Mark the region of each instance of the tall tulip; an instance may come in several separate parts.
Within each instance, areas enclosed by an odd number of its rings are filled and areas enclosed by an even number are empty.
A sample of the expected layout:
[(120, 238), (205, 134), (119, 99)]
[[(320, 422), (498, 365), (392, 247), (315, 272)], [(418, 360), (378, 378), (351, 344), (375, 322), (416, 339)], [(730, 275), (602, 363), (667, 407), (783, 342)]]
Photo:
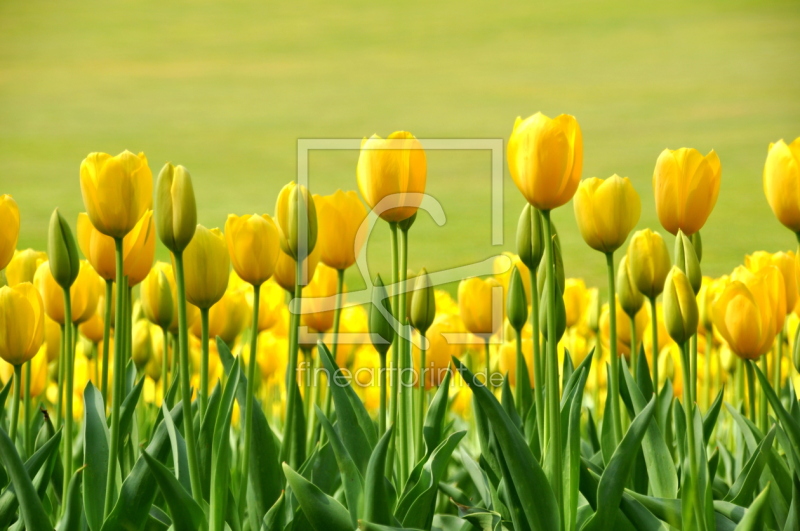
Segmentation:
[(6, 267), (14, 255), (18, 239), (20, 227), (20, 214), (18, 206), (15, 200), (9, 194), (0, 194), (0, 271)]
[(355, 191), (347, 191), (337, 190), (335, 193), (327, 196), (313, 195), (313, 200), (316, 208), (319, 226), (318, 243), (321, 248), (321, 261), (326, 265), (337, 270), (345, 270), (354, 264), (367, 236), (367, 230), (360, 230), (367, 216), (367, 212)]
[(655, 197), (657, 214), (662, 226), (670, 233), (675, 234), (680, 230), (690, 237), (703, 227), (715, 205), (719, 193), (721, 174), (721, 166), (719, 158), (713, 150), (704, 156), (694, 148), (681, 148), (677, 150), (665, 149), (658, 157), (652, 181)]
[(783, 225), (796, 233), (800, 233), (800, 137), (788, 144), (783, 140), (770, 144), (763, 172), (763, 188), (768, 202), (774, 214)]

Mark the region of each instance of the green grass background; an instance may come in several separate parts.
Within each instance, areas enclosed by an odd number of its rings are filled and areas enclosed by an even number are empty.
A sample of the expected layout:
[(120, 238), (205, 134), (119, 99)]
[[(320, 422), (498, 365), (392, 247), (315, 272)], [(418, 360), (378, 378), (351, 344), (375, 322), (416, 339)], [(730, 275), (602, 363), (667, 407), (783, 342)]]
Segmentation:
[[(6, 0), (0, 4), (0, 193), (11, 193), (19, 202), (23, 220), (20, 247), (45, 247), (48, 215), (56, 205), (73, 221), (82, 207), (78, 181), (79, 162), (89, 151), (145, 151), (155, 175), (166, 160), (186, 165), (193, 174), (201, 223), (221, 227), (228, 213), (273, 212), (275, 196), (283, 184), (295, 178), (297, 138), (355, 138), (405, 129), (422, 138), (508, 138), (515, 117), (541, 111), (551, 116), (568, 112), (580, 119), (585, 145), (584, 177), (630, 176), (643, 200), (641, 227), (657, 227), (651, 187), (652, 170), (660, 150), (685, 146), (718, 151), (723, 167), (720, 199), (704, 231), (704, 272), (715, 275), (728, 271), (755, 249), (794, 249), (795, 237), (776, 223), (762, 194), (761, 173), (769, 141), (800, 136), (800, 6), (794, 1), (645, 2), (575, 1), (550, 2), (360, 1), (80, 1)], [(505, 171), (505, 246), (491, 246), (489, 152), (429, 152), (428, 191), (441, 202), (449, 219), (439, 228), (424, 214), (413, 230), (410, 267), (436, 270), (481, 260), (513, 246), (515, 225), (522, 199)], [(604, 284), (604, 259), (581, 242), (570, 203), (553, 215), (562, 236), (567, 275), (585, 277), (593, 284)], [(311, 154), (311, 186), (316, 193), (355, 188), (356, 152), (318, 152)], [(381, 225), (369, 243), (371, 272), (388, 270), (388, 230)]]

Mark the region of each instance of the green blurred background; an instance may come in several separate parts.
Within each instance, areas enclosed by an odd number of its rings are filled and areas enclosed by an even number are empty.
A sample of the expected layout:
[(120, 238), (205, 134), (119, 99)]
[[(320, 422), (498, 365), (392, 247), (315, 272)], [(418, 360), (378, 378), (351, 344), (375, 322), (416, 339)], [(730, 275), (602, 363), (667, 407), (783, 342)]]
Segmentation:
[[(507, 138), (516, 117), (537, 112), (575, 114), (581, 125), (585, 144), (584, 177), (630, 176), (643, 199), (641, 226), (657, 227), (651, 187), (652, 170), (660, 150), (685, 146), (718, 151), (724, 169), (718, 203), (704, 231), (704, 272), (715, 275), (728, 271), (755, 249), (794, 249), (795, 237), (775, 221), (762, 194), (761, 173), (769, 141), (800, 136), (800, 3), (793, 1), (648, 2), (570, 1), (555, 2), (373, 1), (324, 2), (165, 1), (71, 2), (6, 0), (0, 4), (0, 193), (12, 193), (21, 207), (23, 223), (19, 246), (44, 248), (48, 215), (57, 205), (72, 221), (83, 208), (78, 183), (78, 164), (89, 151), (145, 151), (155, 175), (166, 160), (185, 165), (193, 173), (201, 223), (221, 227), (228, 213), (272, 212), (278, 189), (296, 176), (298, 138), (355, 138), (405, 129), (422, 138)], [(409, 267), (436, 270), (478, 261), (513, 247), (515, 225), (523, 200), (505, 171), (505, 246), (491, 246), (490, 152), (430, 151), (427, 190), (441, 202), (449, 219), (439, 228), (424, 214), (413, 229)], [(593, 284), (604, 284), (604, 259), (580, 240), (570, 203), (553, 216), (562, 235), (567, 276), (584, 276)], [(310, 158), (311, 187), (317, 194), (355, 188), (356, 152), (315, 151)], [(368, 247), (372, 272), (388, 270), (386, 226), (380, 224)]]

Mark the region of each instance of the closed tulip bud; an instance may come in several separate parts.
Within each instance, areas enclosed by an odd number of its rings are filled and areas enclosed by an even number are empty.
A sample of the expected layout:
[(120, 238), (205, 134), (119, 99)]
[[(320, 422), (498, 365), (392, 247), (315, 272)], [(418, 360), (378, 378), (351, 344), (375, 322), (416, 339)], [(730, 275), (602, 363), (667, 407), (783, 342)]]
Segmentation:
[(585, 242), (595, 250), (605, 253), (612, 253), (623, 245), (629, 233), (635, 226), (639, 219), (641, 211), (641, 203), (638, 195), (629, 179), (620, 177), (616, 174), (605, 180), (594, 177), (580, 182), (573, 204), (578, 227)]
[(32, 284), (25, 282), (12, 287), (6, 286), (0, 288), (0, 331), (0, 358), (13, 365), (19, 366), (33, 358), (39, 350), (44, 338), (44, 321), (45, 317), (41, 297)]
[(202, 309), (208, 309), (221, 299), (227, 287), (229, 278), (230, 262), (226, 244), (222, 233), (216, 228), (210, 230), (198, 224), (194, 236), (184, 252), (185, 274), (185, 288), (187, 301)]
[(410, 319), (412, 326), (424, 335), (432, 324), (436, 314), (436, 307), (434, 293), (434, 288), (424, 267), (417, 276), (412, 297)]
[(644, 304), (644, 297), (633, 282), (628, 265), (628, 260), (627, 255), (621, 259), (618, 269), (616, 281), (617, 285), (617, 296), (621, 307), (626, 314), (630, 317), (635, 316)]
[(509, 287), (507, 301), (507, 313), (508, 319), (513, 328), (518, 332), (523, 328), (527, 320), (528, 314), (528, 306), (523, 283), (518, 269), (515, 267), (512, 272)]
[(13, 257), (7, 266), (5, 272), (9, 287), (25, 282), (33, 282), (34, 276), (37, 269), (41, 263), (47, 260), (47, 255), (43, 252), (30, 249), (15, 252)]
[(51, 216), (48, 237), (48, 252), (50, 268), (54, 279), (63, 289), (69, 289), (79, 274), (79, 257), (74, 237), (67, 222), (56, 208)]
[(3, 270), (8, 265), (14, 254), (18, 240), (20, 225), (20, 214), (18, 206), (14, 199), (9, 194), (0, 194), (0, 270)]
[(176, 167), (167, 162), (160, 172), (157, 183), (156, 200), (156, 223), (159, 240), (173, 253), (180, 253), (188, 246), (194, 236), (197, 225), (197, 210), (191, 177), (187, 169), (180, 165)]
[(683, 232), (679, 230), (676, 236), (675, 247), (675, 265), (686, 274), (695, 293), (699, 292), (702, 282), (702, 274), (699, 261), (691, 241)]
[[(560, 286), (557, 283), (556, 288), (557, 292), (555, 297), (556, 323), (556, 342), (560, 341), (566, 329), (567, 321), (566, 309)], [(540, 311), (539, 316), (539, 326), (541, 333), (549, 342), (547, 320), (547, 311)], [(540, 303), (540, 308), (546, 308), (550, 284), (546, 283), (543, 288)]]
[(636, 231), (632, 238), (627, 251), (628, 265), (632, 279), (639, 291), (649, 298), (655, 298), (663, 291), (665, 281), (670, 269), (670, 260), (667, 248), (663, 239), (659, 234), (648, 229)]
[(369, 317), (369, 329), (371, 333), (372, 344), (381, 356), (385, 356), (393, 341), (395, 332), (391, 323), (391, 311), (388, 296), (380, 275), (377, 275), (372, 290), (372, 305)]
[(376, 135), (362, 140), (357, 169), (358, 188), (367, 205), (377, 213), (385, 222), (399, 222), (407, 219), (416, 213), (421, 203), (426, 186), (427, 170), (426, 154), (420, 142), (409, 132), (398, 131), (391, 134), (385, 139)]
[(141, 284), (140, 298), (143, 311), (148, 320), (162, 328), (168, 328), (172, 322), (174, 311), (174, 304), (171, 285), (163, 269), (154, 267)]
[(326, 196), (313, 195), (313, 199), (316, 209), (319, 228), (317, 242), (317, 246), (321, 248), (321, 261), (326, 265), (335, 269), (342, 270), (346, 269), (353, 265), (364, 243), (367, 234), (366, 230), (359, 231), (367, 216), (367, 211), (354, 191), (344, 192), (338, 189), (334, 194)]
[(240, 217), (232, 214), (228, 216), (225, 226), (225, 237), (233, 268), (242, 280), (258, 287), (272, 276), (277, 262), (280, 243), (279, 230), (269, 215), (245, 215)]
[(530, 269), (538, 268), (545, 251), (543, 229), (541, 216), (538, 210), (526, 203), (520, 216), (517, 227), (516, 240), (517, 252), (522, 262)]
[(507, 158), (510, 173), (517, 187), (530, 204), (541, 210), (551, 210), (567, 203), (576, 192), (580, 179), (583, 161), (583, 148), (581, 131), (577, 120), (572, 116), (563, 114), (551, 119), (541, 113), (537, 113), (525, 119), (517, 118), (508, 143)]
[(800, 137), (788, 144), (783, 139), (769, 145), (768, 153), (763, 172), (763, 189), (770, 207), (780, 223), (796, 233), (800, 233), (800, 198), (796, 192), (800, 186)]
[(669, 232), (676, 235), (679, 230), (690, 236), (699, 231), (704, 225), (715, 205), (719, 191), (721, 175), (721, 166), (719, 158), (713, 150), (704, 156), (694, 148), (681, 148), (677, 150), (665, 149), (658, 158), (652, 179), (655, 196), (657, 214), (662, 226)]
[(82, 162), (80, 168), (80, 186), (84, 204), (91, 222), (101, 233), (114, 238), (121, 238), (131, 231), (147, 210), (152, 208), (152, 174), (144, 153), (136, 155), (127, 150), (117, 156), (113, 156), (103, 153), (91, 153)]
[(460, 281), (458, 289), (458, 306), (460, 315), (465, 327), (471, 333), (486, 338), (498, 330), (502, 321), (502, 310), (503, 292), (502, 285), (494, 278), (481, 279), (474, 277)]
[(663, 304), (665, 324), (668, 332), (675, 342), (679, 344), (685, 343), (690, 337), (696, 333), (699, 317), (697, 303), (693, 289), (686, 274), (677, 267), (673, 267), (667, 277), (664, 288), (664, 300)]
[(146, 320), (142, 319), (136, 321), (133, 326), (132, 333), (132, 359), (138, 370), (142, 370), (147, 364), (150, 359), (153, 355), (153, 338), (151, 332), (151, 324)]
[(300, 256), (305, 257), (311, 254), (316, 246), (318, 230), (317, 214), (313, 198), (306, 187), (290, 181), (280, 192), (276, 203), (275, 218), (279, 229), (281, 250), (297, 261)]

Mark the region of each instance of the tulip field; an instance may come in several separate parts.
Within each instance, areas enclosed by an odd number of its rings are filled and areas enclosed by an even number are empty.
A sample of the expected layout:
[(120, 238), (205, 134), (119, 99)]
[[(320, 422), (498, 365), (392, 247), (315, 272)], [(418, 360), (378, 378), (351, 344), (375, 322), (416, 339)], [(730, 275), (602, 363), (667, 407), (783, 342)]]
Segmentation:
[[(515, 121), (506, 150), (507, 170), (526, 203), (519, 216), (515, 252), (496, 256), (493, 276), (462, 278), (455, 297), (438, 287), (425, 269), (408, 274), (407, 262), (428, 180), (426, 143), (405, 130), (362, 140), (353, 189), (322, 196), (292, 181), (281, 189), (271, 213), (229, 215), (222, 229), (199, 225), (192, 176), (185, 166), (165, 163), (155, 178), (145, 153), (90, 153), (81, 163), (76, 185), (86, 209), (73, 224), (56, 208), (50, 218), (46, 251), (16, 249), (23, 213), (10, 193), (0, 196), (0, 356), (6, 381), (0, 393), (1, 528), (6, 529), (347, 530), (610, 530), (614, 529), (793, 530), (800, 528), (800, 367), (798, 282), (800, 253), (755, 251), (727, 276), (703, 276), (701, 230), (716, 206), (724, 173), (719, 155), (690, 148), (666, 149), (655, 160), (651, 191), (660, 226), (636, 231), (643, 202), (627, 177), (583, 178), (583, 134), (575, 116), (535, 114)], [(778, 222), (800, 235), (800, 144), (799, 140), (770, 143), (763, 171), (763, 193)], [(605, 259), (608, 282), (604, 293), (566, 275), (560, 240), (550, 213), (571, 203), (588, 258)], [(369, 304), (347, 304), (345, 273), (364, 252), (371, 220), (390, 232), (391, 271), (371, 279)], [(154, 261), (157, 239), (170, 251), (171, 262)], [(664, 235), (675, 235), (672, 253)]]

